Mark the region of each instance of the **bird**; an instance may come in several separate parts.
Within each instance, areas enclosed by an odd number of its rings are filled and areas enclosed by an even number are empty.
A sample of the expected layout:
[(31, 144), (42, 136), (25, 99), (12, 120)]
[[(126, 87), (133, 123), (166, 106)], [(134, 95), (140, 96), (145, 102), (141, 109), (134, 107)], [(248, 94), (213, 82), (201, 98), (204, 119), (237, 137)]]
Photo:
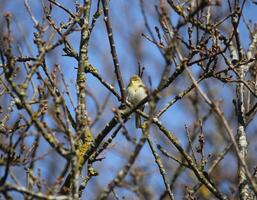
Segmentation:
[[(134, 106), (135, 106), (146, 97), (147, 97), (147, 89), (142, 80), (138, 75), (132, 75), (130, 79), (129, 83), (127, 87), (126, 94), (127, 101), (133, 105)], [(135, 113), (135, 124), (136, 128), (140, 128), (141, 126), (141, 122), (140, 115), (137, 113)], [(143, 105), (142, 107), (138, 108), (143, 111), (144, 107)]]

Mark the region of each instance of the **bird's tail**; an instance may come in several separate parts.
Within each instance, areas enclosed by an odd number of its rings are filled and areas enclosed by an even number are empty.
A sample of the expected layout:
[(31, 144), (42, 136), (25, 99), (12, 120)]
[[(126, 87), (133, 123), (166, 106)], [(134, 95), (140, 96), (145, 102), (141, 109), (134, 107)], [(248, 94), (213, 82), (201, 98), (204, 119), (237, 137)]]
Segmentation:
[(135, 122), (136, 128), (140, 128), (141, 126), (141, 122), (140, 115), (136, 113), (135, 114)]

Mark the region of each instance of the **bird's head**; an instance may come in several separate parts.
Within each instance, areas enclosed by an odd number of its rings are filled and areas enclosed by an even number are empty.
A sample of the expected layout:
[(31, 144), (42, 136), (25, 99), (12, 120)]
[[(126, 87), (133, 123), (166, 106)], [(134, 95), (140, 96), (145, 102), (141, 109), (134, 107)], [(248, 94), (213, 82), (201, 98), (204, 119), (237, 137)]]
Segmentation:
[(130, 79), (130, 84), (140, 84), (142, 82), (141, 78), (137, 75), (133, 75)]

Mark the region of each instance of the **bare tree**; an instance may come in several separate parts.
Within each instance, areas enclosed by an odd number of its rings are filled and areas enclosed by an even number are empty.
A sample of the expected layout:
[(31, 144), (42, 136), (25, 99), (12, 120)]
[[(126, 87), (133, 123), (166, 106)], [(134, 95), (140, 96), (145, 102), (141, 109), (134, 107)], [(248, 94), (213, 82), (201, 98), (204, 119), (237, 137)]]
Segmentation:
[[(185, 199), (235, 199), (250, 200), (256, 199), (257, 189), (256, 177), (257, 171), (256, 161), (257, 99), (257, 57), (256, 0), (234, 0), (223, 1), (215, 0), (193, 0), (189, 1), (153, 0), (110, 1), (106, 0), (61, 1), (53, 0), (29, 1), (6, 1), (1, 2), (0, 57), (0, 98), (1, 106), (0, 136), (1, 164), (0, 193), (1, 199)], [(140, 76), (147, 87), (147, 96), (136, 105), (131, 104), (127, 98), (126, 88), (130, 78), (134, 74)], [(140, 115), (142, 123), (139, 129), (135, 127), (133, 118), (135, 113)]]

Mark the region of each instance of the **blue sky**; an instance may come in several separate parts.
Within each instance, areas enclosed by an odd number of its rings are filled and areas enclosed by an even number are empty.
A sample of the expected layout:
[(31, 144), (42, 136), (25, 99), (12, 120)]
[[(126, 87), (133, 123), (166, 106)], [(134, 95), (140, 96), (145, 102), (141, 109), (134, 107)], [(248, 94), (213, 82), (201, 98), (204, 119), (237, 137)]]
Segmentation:
[[(110, 16), (113, 28), (116, 48), (121, 68), (121, 70), (126, 86), (131, 75), (137, 73), (137, 68), (138, 62), (145, 67), (145, 72), (144, 81), (149, 87), (148, 77), (150, 77), (154, 88), (158, 85), (161, 72), (165, 64), (164, 60), (159, 51), (154, 45), (142, 37), (141, 33), (149, 34), (144, 25), (143, 19), (138, 0), (112, 0), (110, 6)], [(105, 172), (94, 179), (86, 190), (89, 199), (93, 198), (94, 190), (94, 184), (98, 183), (104, 186), (110, 181), (117, 172), (117, 170), (127, 162), (128, 156), (133, 150), (132, 146), (127, 142), (122, 135), (118, 135), (112, 147), (108, 152), (103, 155), (107, 158), (102, 162), (96, 164), (96, 168)], [(114, 83), (113, 66), (106, 30), (101, 16), (96, 24), (90, 43), (89, 50), (89, 62), (96, 67), (101, 75), (110, 83)], [(174, 132), (181, 142), (183, 146), (187, 145), (185, 132), (183, 130), (185, 124), (189, 126), (196, 120), (186, 106), (188, 104), (187, 100), (182, 100), (170, 108), (161, 118), (164, 125), (170, 130)], [(34, 57), (37, 53), (36, 47), (33, 43), (33, 25), (22, 0), (11, 0), (6, 3), (4, 0), (0, 0), (0, 4), (7, 4), (1, 10), (2, 13), (9, 11), (13, 14), (21, 29), (17, 29), (17, 23), (14, 23), (12, 27), (16, 37), (21, 37), (24, 32), (33, 52)], [(60, 64), (66, 80), (70, 85), (70, 89), (76, 103), (76, 94), (74, 84), (76, 81), (76, 71), (77, 63), (75, 59), (63, 56), (62, 47), (60, 47), (48, 55), (47, 65), (52, 67), (56, 63)], [(161, 187), (161, 191), (165, 188), (160, 178), (159, 173), (152, 156), (149, 156), (149, 148), (146, 144), (135, 165), (143, 167), (147, 164), (152, 165), (151, 170), (153, 175), (151, 178), (149, 185), (155, 188)], [(213, 81), (212, 87), (217, 87), (216, 99), (221, 99), (223, 103), (222, 107), (225, 109), (225, 115), (228, 116), (233, 106), (231, 102), (232, 98), (235, 94), (235, 90), (217, 81)], [(100, 102), (109, 93), (94, 77), (88, 75), (87, 83), (89, 88)], [(112, 97), (107, 107), (102, 121), (93, 127), (92, 131), (96, 135), (105, 123), (110, 120), (113, 115), (112, 108), (118, 108), (119, 102)], [(159, 106), (162, 106), (174, 97), (174, 93), (181, 91), (189, 85), (186, 81), (179, 80), (166, 91), (166, 97), (160, 102)], [(150, 0), (145, 3), (148, 18), (151, 29), (154, 33), (154, 26), (160, 27), (156, 14), (154, 6), (158, 1)], [(253, 4), (247, 3), (245, 9), (244, 16), (246, 20), (251, 19), (257, 19), (256, 8)], [(66, 14), (58, 8), (53, 7), (53, 17), (58, 25), (61, 22), (66, 22), (68, 18)], [(244, 24), (240, 23), (239, 30), (244, 48), (247, 48), (249, 43), (249, 34)], [(40, 1), (29, 1), (35, 17), (41, 21), (42, 12), (41, 8)], [(78, 50), (80, 37), (79, 32), (70, 35), (68, 39), (75, 49)], [(46, 166), (42, 168), (43, 175), (49, 173), (47, 165), (55, 161), (52, 157), (48, 157), (49, 161), (40, 161), (38, 166)], [(128, 122), (128, 129), (134, 137), (139, 138), (141, 133), (133, 128), (134, 118)], [(89, 115), (93, 117), (95, 113), (95, 108), (91, 98), (87, 98)], [(206, 122), (206, 132), (214, 133), (215, 131), (211, 120)], [(66, 5), (71, 10), (75, 10), (73, 1), (59, 1)], [(225, 12), (225, 6), (221, 7), (212, 7), (217, 12)], [(21, 44), (24, 54), (29, 55), (29, 51), (23, 43)], [(127, 149), (127, 155), (122, 157), (117, 152)], [(172, 22), (176, 23), (178, 19), (172, 12), (171, 15)], [(153, 128), (154, 139), (159, 137), (158, 132)], [(208, 107), (206, 106), (200, 111), (203, 116)], [(93, 15), (96, 5), (94, 0), (93, 7), (91, 14)], [(44, 142), (41, 148), (43, 154), (46, 147)], [(142, 44), (136, 49), (135, 47), (137, 43)], [(250, 134), (255, 126), (249, 128)], [(206, 149), (211, 153), (215, 149)], [(129, 41), (135, 36), (133, 42)], [(70, 107), (70, 103), (67, 99), (67, 103)], [(118, 88), (116, 83), (115, 85), (118, 92)], [(18, 47), (14, 45), (14, 49)], [(157, 143), (159, 139), (155, 139)], [(197, 70), (197, 65), (194, 70)]]

